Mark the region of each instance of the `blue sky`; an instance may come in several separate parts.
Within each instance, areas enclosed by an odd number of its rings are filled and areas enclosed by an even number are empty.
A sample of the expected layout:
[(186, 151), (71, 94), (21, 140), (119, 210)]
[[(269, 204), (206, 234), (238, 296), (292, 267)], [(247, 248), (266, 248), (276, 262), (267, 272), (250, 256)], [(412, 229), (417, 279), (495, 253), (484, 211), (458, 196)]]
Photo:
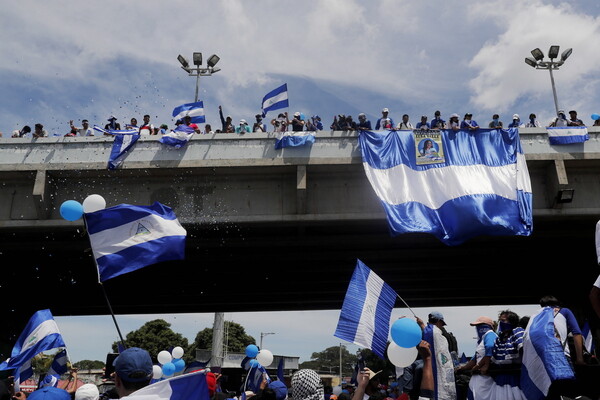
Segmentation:
[(397, 1), (309, 0), (301, 5), (291, 1), (265, 0), (246, 2), (237, 0), (209, 1), (95, 1), (83, 2), (61, 1), (40, 3), (26, 0), (10, 4), (0, 16), (0, 55), (0, 129), (5, 135), (25, 124), (43, 123), (51, 133), (67, 133), (69, 120), (89, 119), (93, 123), (103, 124), (112, 112), (123, 122), (149, 113), (154, 123), (172, 124), (171, 109), (194, 98), (195, 79), (186, 75), (176, 60), (178, 53), (190, 59), (193, 51), (203, 51), (205, 60), (214, 52), (221, 57), (219, 74), (201, 79), (200, 97), (205, 102), (207, 121), (218, 127), (217, 107), (220, 103), (235, 120), (252, 120), (265, 93), (285, 82), (289, 83), (290, 112), (299, 111), (307, 115), (320, 114), (328, 126), (334, 114), (364, 112), (374, 120), (385, 106), (397, 121), (406, 112), (416, 122), (422, 113), (431, 116), (437, 108), (444, 114), (472, 112), (480, 124), (487, 124), (496, 111), (507, 123), (514, 112), (524, 117), (534, 111), (544, 123), (551, 119), (554, 109), (548, 72), (531, 69), (522, 61), (535, 46), (546, 52), (550, 44), (574, 49), (572, 56), (556, 75), (560, 107), (577, 110), (587, 123), (591, 113), (600, 112), (596, 44), (600, 38), (599, 3), (590, 0), (568, 2), (533, 0), (433, 1)]
[[(533, 111), (544, 124), (553, 116), (554, 105), (548, 73), (530, 68), (523, 61), (536, 46), (546, 52), (551, 44), (574, 49), (570, 60), (555, 74), (560, 107), (577, 110), (585, 123), (591, 123), (590, 114), (600, 112), (600, 51), (600, 3), (594, 0), (558, 1), (532, 0), (403, 0), (313, 0), (201, 1), (109, 0), (43, 2), (26, 0), (7, 3), (0, 14), (0, 128), (5, 136), (26, 124), (43, 123), (51, 133), (67, 134), (70, 120), (90, 119), (91, 124), (104, 125), (109, 114), (115, 114), (121, 123), (150, 113), (153, 123), (174, 125), (170, 115), (174, 107), (193, 100), (196, 81), (179, 67), (178, 53), (190, 59), (194, 50), (203, 52), (205, 61), (214, 52), (221, 57), (219, 74), (201, 79), (200, 97), (204, 102), (208, 122), (218, 129), (218, 104), (235, 120), (253, 120), (266, 93), (288, 82), (291, 112), (320, 115), (327, 127), (335, 114), (366, 114), (374, 121), (384, 106), (398, 122), (405, 112), (416, 122), (423, 113), (431, 117), (438, 108), (447, 120), (448, 114), (471, 112), (480, 124), (487, 124), (495, 112), (507, 123), (514, 112), (524, 118)], [(276, 353), (296, 354), (306, 361), (312, 352), (340, 343), (333, 335), (339, 311), (328, 312), (235, 314), (226, 317), (243, 324), (256, 339), (266, 330), (278, 333), (267, 337), (265, 347)], [(110, 317), (57, 317), (73, 359), (103, 359), (116, 337)], [(173, 324), (173, 328), (193, 340), (196, 332), (212, 324), (212, 314), (155, 316), (119, 316), (124, 331), (138, 328), (147, 320), (162, 316)], [(484, 313), (493, 317), (504, 305), (481, 309), (444, 309), (451, 330), (458, 334), (462, 349), (470, 353), (473, 333), (467, 322)], [(531, 313), (531, 305), (519, 314)], [(430, 310), (421, 310), (424, 318)]]

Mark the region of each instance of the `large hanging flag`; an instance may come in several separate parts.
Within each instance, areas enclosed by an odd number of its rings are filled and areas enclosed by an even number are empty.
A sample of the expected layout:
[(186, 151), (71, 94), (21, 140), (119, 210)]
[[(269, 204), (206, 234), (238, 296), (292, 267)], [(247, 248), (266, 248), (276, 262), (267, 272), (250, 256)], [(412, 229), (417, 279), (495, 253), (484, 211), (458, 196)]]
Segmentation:
[(205, 116), (204, 112), (203, 101), (197, 102), (184, 104), (174, 108), (172, 115), (175, 120), (182, 120), (184, 117), (189, 116), (191, 117), (191, 123), (205, 123)]
[(581, 143), (590, 139), (588, 134), (587, 127), (583, 126), (567, 126), (563, 127), (546, 127), (550, 145), (561, 145), (577, 143)]
[(36, 312), (31, 318), (24, 329), (13, 348), (9, 359), (0, 364), (0, 370), (15, 369), (23, 366), (35, 356), (41, 352), (60, 347), (65, 347), (64, 341), (50, 311), (51, 310), (45, 309)]
[(280, 137), (276, 141), (275, 146), (275, 150), (288, 147), (299, 147), (303, 146), (312, 145), (315, 141), (315, 136), (314, 132), (284, 132), (286, 133), (281, 133)]
[(264, 96), (262, 103), (262, 114), (263, 118), (266, 116), (267, 112), (275, 110), (289, 107), (288, 95), (287, 88), (287, 84), (283, 84), (283, 85), (275, 89)]
[(176, 148), (180, 148), (186, 145), (189, 141), (195, 132), (195, 131), (192, 127), (182, 124), (172, 131), (162, 136), (159, 140), (162, 143)]
[(206, 371), (200, 371), (182, 375), (165, 380), (163, 380), (142, 388), (127, 396), (121, 398), (121, 400), (129, 399), (130, 400), (186, 400), (190, 399), (201, 400), (210, 400), (209, 390), (206, 379)]
[(184, 259), (186, 231), (181, 225), (172, 209), (156, 201), (152, 206), (142, 206), (123, 204), (93, 212), (84, 214), (93, 252), (98, 268), (99, 278), (101, 282), (155, 263), (171, 260)]
[(334, 336), (370, 349), (384, 360), (390, 327), (390, 319), (397, 295), (393, 289), (363, 263), (358, 259), (344, 300), (337, 327)]
[(574, 379), (574, 375), (561, 343), (555, 336), (554, 315), (554, 309), (550, 307), (545, 307), (537, 314), (532, 316), (525, 332), (523, 343), (523, 353), (521, 375), (521, 389), (528, 400), (541, 400), (545, 398), (553, 381), (565, 379)]
[(447, 339), (443, 335), (441, 330), (437, 326), (428, 323), (423, 332), (423, 339), (429, 343), (432, 356), (432, 365), (433, 375), (435, 383), (434, 388), (434, 400), (452, 400), (457, 398), (453, 360), (450, 353)]
[(414, 232), (431, 233), (447, 245), (457, 245), (477, 235), (530, 235), (532, 231), (532, 202), (531, 183), (524, 155), (520, 145), (518, 129), (499, 130), (479, 129), (476, 134), (460, 131), (428, 131), (424, 132), (396, 131), (381, 133), (362, 131), (359, 138), (365, 172), (384, 208), (393, 235)]
[(94, 124), (94, 130), (110, 135), (114, 135), (115, 137), (109, 158), (108, 165), (108, 169), (112, 170), (121, 165), (127, 153), (135, 144), (140, 137), (140, 133), (138, 129), (122, 130), (106, 130)]

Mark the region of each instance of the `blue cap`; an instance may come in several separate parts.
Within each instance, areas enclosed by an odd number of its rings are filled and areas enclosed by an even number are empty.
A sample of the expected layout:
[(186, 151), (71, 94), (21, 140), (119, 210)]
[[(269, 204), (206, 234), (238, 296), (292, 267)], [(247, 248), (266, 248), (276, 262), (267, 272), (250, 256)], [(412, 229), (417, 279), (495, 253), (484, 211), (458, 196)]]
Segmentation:
[(50, 386), (46, 386), (33, 392), (28, 396), (27, 395), (28, 400), (71, 400), (71, 395), (65, 390)]
[(277, 380), (278, 381), (273, 381), (267, 386), (275, 392), (276, 398), (278, 400), (283, 400), (287, 397), (288, 391), (288, 389), (285, 384), (281, 381)]
[(44, 379), (40, 382), (39, 387), (44, 387), (48, 386), (57, 387), (60, 379), (60, 376), (56, 374), (45, 374)]
[(442, 325), (446, 325), (446, 324), (444, 320), (444, 317), (442, 313), (437, 311), (433, 311), (429, 314), (428, 318), (431, 320), (432, 319), (440, 321), (444, 324)]
[(151, 379), (153, 374), (153, 366), (151, 358), (149, 354), (146, 350), (137, 347), (133, 347), (125, 350), (114, 360), (113, 365), (115, 367), (115, 371), (122, 380), (130, 382), (143, 382)]

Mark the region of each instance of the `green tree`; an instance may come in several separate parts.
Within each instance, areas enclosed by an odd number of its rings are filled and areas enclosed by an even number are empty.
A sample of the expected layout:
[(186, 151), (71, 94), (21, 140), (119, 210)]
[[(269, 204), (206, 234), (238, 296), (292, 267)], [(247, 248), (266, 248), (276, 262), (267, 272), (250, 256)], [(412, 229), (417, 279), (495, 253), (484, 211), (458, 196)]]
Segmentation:
[[(155, 359), (160, 351), (168, 350), (172, 347), (180, 346), (185, 350), (184, 358), (187, 363), (195, 359), (195, 351), (193, 355), (189, 350), (188, 340), (179, 333), (175, 332), (170, 328), (171, 324), (161, 319), (157, 319), (148, 322), (138, 329), (127, 334), (125, 340), (127, 347), (139, 347), (147, 350), (154, 359)], [(112, 351), (117, 352), (118, 346), (118, 341), (112, 344)]]
[(103, 361), (95, 360), (81, 360), (73, 364), (74, 367), (79, 369), (79, 370), (100, 369), (105, 367), (105, 363)]
[(345, 345), (339, 346), (332, 346), (320, 352), (313, 352), (311, 356), (311, 360), (304, 362), (299, 365), (300, 368), (304, 368), (313, 369), (321, 373), (330, 373), (339, 374), (340, 358), (340, 346), (341, 350), (343, 375), (351, 375), (353, 371), (353, 367), (357, 360), (357, 356), (349, 352)]
[[(246, 347), (250, 344), (257, 344), (254, 338), (245, 332), (245, 328), (241, 325), (232, 321), (224, 321), (224, 329), (227, 334), (223, 342), (227, 344), (227, 352), (238, 353), (244, 353)], [(190, 353), (195, 354), (196, 349), (212, 349), (213, 328), (206, 328), (198, 332), (193, 344), (190, 347)]]

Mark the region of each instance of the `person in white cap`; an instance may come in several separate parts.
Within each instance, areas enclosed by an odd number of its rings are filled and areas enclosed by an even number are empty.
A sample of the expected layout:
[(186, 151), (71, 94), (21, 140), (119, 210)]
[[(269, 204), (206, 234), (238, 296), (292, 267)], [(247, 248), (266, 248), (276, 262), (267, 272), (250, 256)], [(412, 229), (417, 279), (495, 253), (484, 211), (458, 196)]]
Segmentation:
[(451, 115), (448, 124), (448, 128), (454, 131), (456, 131), (460, 130), (459, 114), (454, 113), (452, 114)]
[(550, 127), (559, 127), (568, 126), (568, 121), (565, 114), (564, 110), (559, 110), (557, 114), (557, 117), (553, 119), (554, 120), (550, 123)]
[(247, 122), (243, 119), (241, 119), (239, 124), (240, 125), (235, 127), (235, 133), (242, 134), (249, 133), (251, 132), (251, 128), (249, 127)]
[(292, 120), (291, 119), (292, 131), (302, 131), (304, 130), (305, 122), (302, 118), (302, 116), (300, 112), (296, 112), (295, 111), (294, 116)]
[(394, 122), (392, 118), (387, 116), (390, 114), (388, 108), (383, 108), (382, 111), (382, 118), (379, 118), (376, 123), (375, 130), (386, 129), (394, 129)]
[(77, 389), (75, 393), (75, 400), (99, 400), (99, 391), (96, 385), (92, 384), (84, 384)]
[(508, 128), (517, 128), (524, 127), (524, 124), (522, 123), (518, 114), (514, 114), (512, 118), (512, 122), (508, 125)]

